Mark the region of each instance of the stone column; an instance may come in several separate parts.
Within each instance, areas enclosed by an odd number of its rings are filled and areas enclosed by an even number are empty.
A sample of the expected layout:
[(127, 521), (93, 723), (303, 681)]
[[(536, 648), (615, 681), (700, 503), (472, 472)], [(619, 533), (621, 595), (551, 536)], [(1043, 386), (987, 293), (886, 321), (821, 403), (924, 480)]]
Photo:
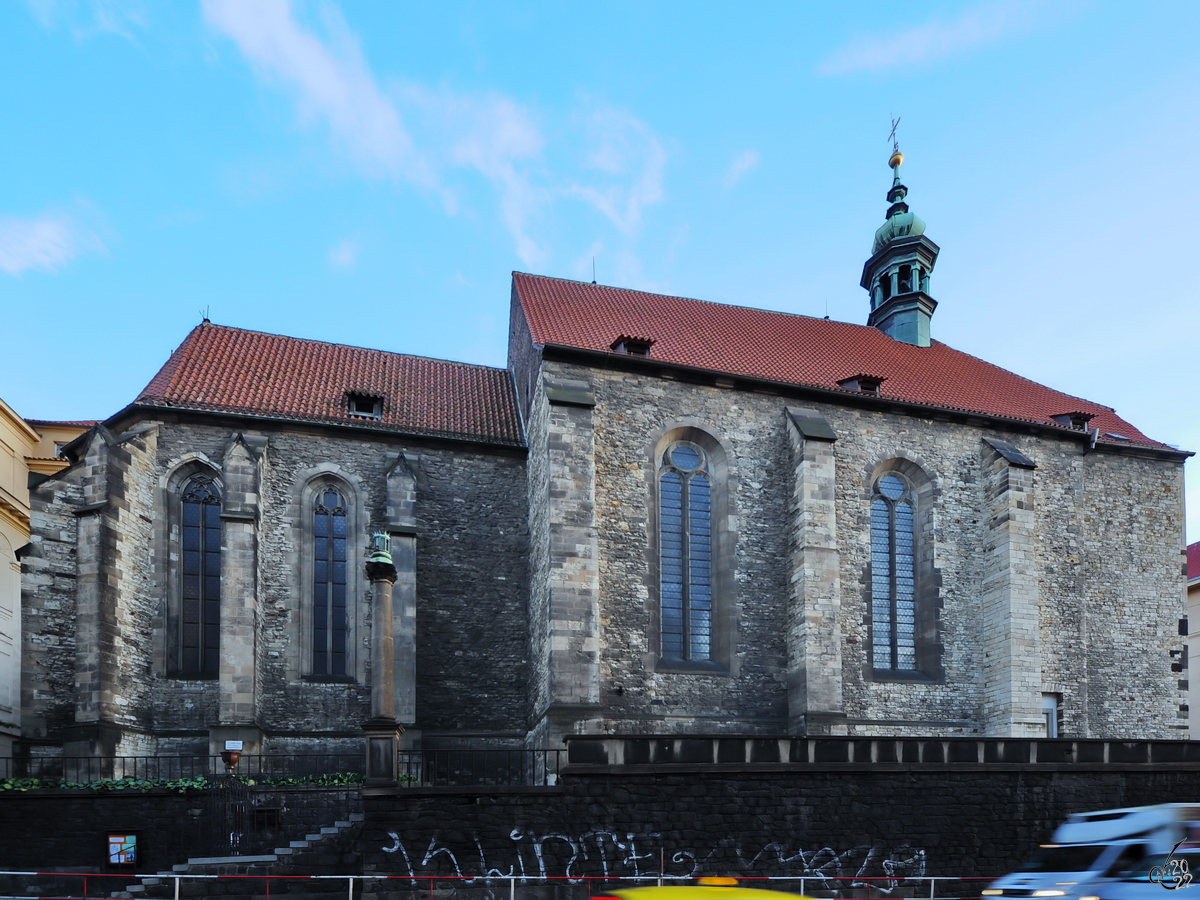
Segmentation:
[(988, 736), (1044, 737), (1044, 723), (1041, 711), (1042, 676), (1038, 642), (1039, 604), (1037, 572), (1034, 549), (1034, 483), (1035, 463), (1010, 444), (994, 439), (985, 439), (983, 450), (983, 473), (989, 517), (984, 549), (981, 605), (983, 630), (984, 724)]
[(788, 408), (786, 417), (794, 479), (791, 507), (791, 558), (790, 589), (787, 619), (789, 732), (796, 734), (846, 734), (842, 687), (842, 633), (840, 627), (840, 555), (837, 543), (835, 488), (836, 471), (834, 450), (835, 434), (820, 412), (810, 408)]
[(222, 470), (223, 491), (221, 499), (222, 540), (220, 624), (220, 665), (218, 675), (218, 721), (209, 727), (210, 755), (218, 755), (229, 741), (239, 741), (244, 754), (262, 753), (263, 735), (257, 721), (256, 629), (258, 572), (257, 567), (260, 466), (266, 439), (237, 434), (225, 450)]
[(393, 616), (393, 587), (397, 578), (397, 571), (390, 554), (390, 543), (386, 534), (375, 534), (375, 549), (366, 565), (366, 569), (372, 592), (372, 669), (371, 718), (395, 721), (394, 635), (392, 626)]
[(363, 726), (366, 733), (366, 782), (373, 785), (395, 785), (398, 780), (398, 760), (399, 738), (403, 731), (395, 720), (395, 671), (392, 591), (398, 575), (390, 554), (389, 540), (386, 534), (380, 533), (374, 536), (374, 550), (366, 565), (366, 572), (371, 585), (372, 599), (371, 678), (371, 717)]
[[(401, 453), (387, 473), (387, 530), (391, 545), (391, 556), (395, 573), (395, 582), (392, 588), (392, 617), (394, 693), (394, 718), (400, 723), (411, 726), (416, 720), (416, 613), (417, 595), (416, 572), (416, 463)], [(410, 730), (408, 740), (415, 736)]]
[(565, 734), (580, 732), (600, 714), (598, 533), (595, 518), (595, 471), (593, 413), (595, 398), (588, 383), (547, 379), (546, 393), (549, 404), (548, 427), (549, 523), (549, 621), (548, 704), (545, 713), (551, 747)]

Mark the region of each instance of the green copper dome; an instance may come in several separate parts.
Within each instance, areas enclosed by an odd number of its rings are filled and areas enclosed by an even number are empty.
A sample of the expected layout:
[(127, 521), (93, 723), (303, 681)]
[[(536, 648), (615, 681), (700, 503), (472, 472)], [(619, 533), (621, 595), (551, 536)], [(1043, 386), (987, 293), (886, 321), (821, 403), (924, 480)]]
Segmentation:
[(884, 224), (876, 231), (872, 252), (873, 256), (894, 239), (924, 234), (926, 226), (924, 221), (910, 211), (905, 199), (907, 195), (907, 187), (901, 182), (900, 167), (904, 160), (904, 156), (897, 147), (888, 163), (894, 174), (892, 186), (887, 195), (890, 206), (887, 212), (888, 217)]
[(895, 213), (876, 231), (873, 244), (872, 254), (876, 253), (895, 238), (909, 236), (918, 236), (924, 234), (926, 227), (926, 223), (914, 213), (907, 211)]

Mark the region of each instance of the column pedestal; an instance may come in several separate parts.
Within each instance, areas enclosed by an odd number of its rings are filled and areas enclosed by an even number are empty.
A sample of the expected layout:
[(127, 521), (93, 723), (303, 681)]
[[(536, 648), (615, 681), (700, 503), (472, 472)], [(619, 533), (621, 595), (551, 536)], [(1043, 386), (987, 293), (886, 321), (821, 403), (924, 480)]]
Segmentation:
[(392, 719), (380, 717), (369, 720), (363, 727), (366, 737), (366, 771), (365, 784), (369, 786), (397, 786), (399, 782), (398, 761), (400, 741), (404, 729)]

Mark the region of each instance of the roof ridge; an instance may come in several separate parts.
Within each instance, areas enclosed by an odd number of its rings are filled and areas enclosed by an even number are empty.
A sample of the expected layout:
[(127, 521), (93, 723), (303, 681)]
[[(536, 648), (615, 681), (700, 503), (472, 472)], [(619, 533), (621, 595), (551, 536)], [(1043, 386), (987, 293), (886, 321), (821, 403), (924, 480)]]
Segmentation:
[(589, 287), (606, 288), (612, 290), (664, 298), (683, 300), (711, 306), (739, 309), (761, 313), (807, 319), (814, 321), (877, 330), (870, 326), (861, 326), (855, 323), (798, 313), (697, 298), (674, 294), (669, 294), (564, 278), (557, 276), (547, 276), (513, 270), (512, 274), (550, 281), (557, 281)]
[(197, 330), (205, 328), (276, 338), (288, 341), (374, 353), (420, 360), (445, 363), (451, 365), (474, 369), (484, 369), (502, 372), (508, 371), (506, 367), (488, 365), (389, 350), (331, 341), (309, 338), (215, 323), (210, 320), (206, 323), (202, 323), (194, 328), (179, 346), (183, 347)]

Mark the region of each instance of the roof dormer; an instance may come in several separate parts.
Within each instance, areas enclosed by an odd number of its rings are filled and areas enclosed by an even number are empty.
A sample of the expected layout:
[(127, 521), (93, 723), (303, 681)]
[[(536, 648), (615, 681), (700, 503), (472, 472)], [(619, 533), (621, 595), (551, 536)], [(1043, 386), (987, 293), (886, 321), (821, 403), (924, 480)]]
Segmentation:
[(628, 335), (621, 335), (610, 345), (610, 349), (617, 353), (635, 356), (650, 357), (652, 345), (656, 342), (652, 339)]
[(879, 395), (882, 382), (886, 380), (885, 376), (872, 375), (859, 373), (848, 378), (838, 380), (837, 384), (844, 389)]
[(383, 399), (380, 397), (358, 392), (349, 392), (347, 396), (347, 411), (349, 416), (353, 418), (380, 420), (382, 416)]
[(1088, 413), (1080, 411), (1072, 411), (1059, 414), (1051, 415), (1050, 418), (1060, 424), (1078, 430), (1087, 430), (1089, 421), (1096, 416), (1094, 413)]

